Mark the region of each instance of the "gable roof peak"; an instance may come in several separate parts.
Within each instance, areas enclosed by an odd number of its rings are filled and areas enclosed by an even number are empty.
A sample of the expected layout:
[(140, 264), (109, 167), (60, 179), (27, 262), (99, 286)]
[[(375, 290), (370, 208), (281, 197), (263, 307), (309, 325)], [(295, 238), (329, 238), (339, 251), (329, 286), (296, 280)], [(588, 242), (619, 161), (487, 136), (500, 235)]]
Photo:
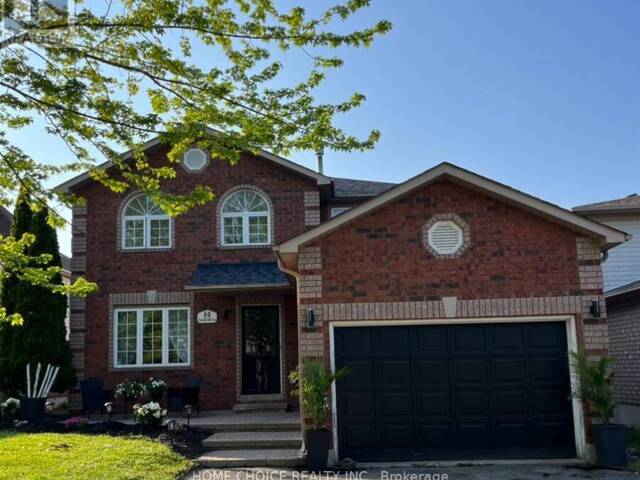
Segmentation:
[(626, 241), (629, 237), (626, 233), (574, 213), (561, 207), (460, 167), (449, 162), (442, 162), (400, 184), (304, 233), (288, 240), (273, 249), (279, 254), (296, 254), (300, 246), (322, 237), (343, 226), (386, 205), (415, 190), (445, 177), (498, 199), (527, 210), (590, 236), (599, 238), (604, 248), (610, 248)]
[[(311, 169), (280, 156), (263, 149), (257, 149), (259, 156), (298, 173), (316, 180), (318, 185), (328, 185), (332, 183), (330, 178)], [(55, 190), (66, 193), (70, 191), (73, 187), (91, 180), (89, 172), (87, 171), (72, 178), (54, 188)], [(144, 152), (162, 143), (160, 136), (156, 136), (140, 146)], [(96, 169), (105, 170), (113, 166), (112, 161), (106, 161), (96, 166)], [(120, 158), (124, 160), (131, 156), (132, 151), (130, 150), (120, 154)], [(220, 134), (214, 129), (208, 128), (209, 133), (213, 136)]]

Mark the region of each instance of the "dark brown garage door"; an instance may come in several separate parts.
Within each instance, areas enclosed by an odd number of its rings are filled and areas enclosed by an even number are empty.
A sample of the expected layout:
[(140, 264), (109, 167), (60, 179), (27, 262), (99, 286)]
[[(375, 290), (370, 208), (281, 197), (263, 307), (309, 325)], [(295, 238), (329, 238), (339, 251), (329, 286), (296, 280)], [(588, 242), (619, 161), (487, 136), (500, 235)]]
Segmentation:
[(570, 393), (565, 323), (560, 322), (457, 325), (366, 327), (339, 327), (335, 329), (335, 361), (337, 366), (348, 366), (353, 372), (337, 385), (338, 456), (369, 461), (439, 459), (518, 458), (575, 457), (575, 450)]

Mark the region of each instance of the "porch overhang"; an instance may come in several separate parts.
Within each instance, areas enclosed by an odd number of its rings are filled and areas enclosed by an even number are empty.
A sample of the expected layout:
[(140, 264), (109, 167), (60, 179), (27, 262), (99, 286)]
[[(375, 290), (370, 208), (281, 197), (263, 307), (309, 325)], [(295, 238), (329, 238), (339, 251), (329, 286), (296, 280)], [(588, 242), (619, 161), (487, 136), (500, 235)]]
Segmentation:
[(256, 290), (275, 290), (293, 288), (286, 274), (279, 270), (277, 262), (250, 262), (248, 263), (213, 263), (199, 264), (191, 279), (190, 283), (185, 286), (185, 290), (194, 291), (225, 292)]

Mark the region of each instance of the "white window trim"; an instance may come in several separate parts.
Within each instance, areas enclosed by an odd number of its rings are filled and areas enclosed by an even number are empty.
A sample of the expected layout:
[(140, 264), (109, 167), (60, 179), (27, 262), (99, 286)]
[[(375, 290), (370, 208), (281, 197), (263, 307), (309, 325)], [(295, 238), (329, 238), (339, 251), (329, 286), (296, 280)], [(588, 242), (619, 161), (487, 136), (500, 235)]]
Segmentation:
[[(244, 191), (244, 189), (235, 191), (226, 197), (220, 209), (220, 244), (225, 247), (268, 246), (272, 244), (271, 229), (272, 215), (270, 203), (261, 193), (254, 190), (245, 189), (260, 196), (267, 206), (267, 210), (263, 212), (224, 212), (225, 204), (237, 193)], [(267, 242), (250, 242), (249, 225), (249, 219), (255, 217), (264, 217), (267, 221)], [(226, 242), (225, 223), (226, 218), (242, 218), (242, 229), (243, 239), (242, 243), (232, 243)]]
[[(169, 215), (126, 215), (125, 213), (128, 206), (138, 195), (137, 195), (127, 201), (123, 208), (121, 220), (121, 248), (128, 251), (133, 250), (159, 250), (171, 248), (173, 244), (172, 219)], [(168, 245), (156, 246), (151, 246), (151, 230), (150, 226), (152, 220), (168, 220)], [(127, 221), (135, 221), (137, 220), (142, 220), (144, 232), (143, 235), (143, 246), (138, 247), (126, 245), (126, 225)]]
[[(114, 309), (113, 318), (113, 334), (112, 338), (113, 344), (113, 367), (116, 369), (142, 369), (163, 367), (164, 368), (183, 367), (191, 365), (191, 315), (190, 308), (185, 306), (153, 306), (149, 305), (144, 307), (125, 307)], [(147, 364), (142, 363), (143, 353), (143, 311), (158, 310), (162, 311), (162, 363)], [(185, 310), (187, 313), (187, 362), (183, 363), (168, 363), (169, 350), (168, 333), (168, 324), (169, 310)], [(118, 364), (118, 323), (117, 321), (119, 312), (136, 312), (136, 364), (128, 365), (122, 365)]]

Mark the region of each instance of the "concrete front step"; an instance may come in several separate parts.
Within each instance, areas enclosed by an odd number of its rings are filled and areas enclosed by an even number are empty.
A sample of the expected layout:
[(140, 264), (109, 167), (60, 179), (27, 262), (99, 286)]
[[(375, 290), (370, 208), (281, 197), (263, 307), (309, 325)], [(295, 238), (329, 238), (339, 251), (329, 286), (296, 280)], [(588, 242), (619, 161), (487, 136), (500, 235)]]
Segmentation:
[(281, 402), (285, 401), (285, 397), (281, 394), (256, 394), (254, 395), (240, 395), (238, 399), (239, 403), (252, 403), (273, 402), (271, 401)]
[(202, 466), (218, 468), (233, 467), (296, 467), (304, 465), (306, 459), (299, 449), (249, 449), (227, 450), (216, 450), (203, 454), (195, 462)]
[(295, 448), (300, 449), (302, 442), (302, 434), (299, 429), (296, 431), (247, 431), (221, 432), (215, 433), (203, 441), (203, 446), (208, 448), (217, 449), (224, 449), (289, 448)]
[(233, 408), (234, 411), (239, 413), (250, 412), (269, 412), (274, 411), (285, 412), (287, 407), (286, 401), (270, 401), (268, 402), (257, 402), (239, 403), (234, 405)]
[(191, 425), (217, 432), (246, 431), (300, 431), (301, 427), (299, 412), (293, 411), (291, 412), (268, 412), (264, 413), (256, 412), (248, 412), (240, 414), (229, 412), (227, 414), (213, 415), (204, 418), (192, 419)]

